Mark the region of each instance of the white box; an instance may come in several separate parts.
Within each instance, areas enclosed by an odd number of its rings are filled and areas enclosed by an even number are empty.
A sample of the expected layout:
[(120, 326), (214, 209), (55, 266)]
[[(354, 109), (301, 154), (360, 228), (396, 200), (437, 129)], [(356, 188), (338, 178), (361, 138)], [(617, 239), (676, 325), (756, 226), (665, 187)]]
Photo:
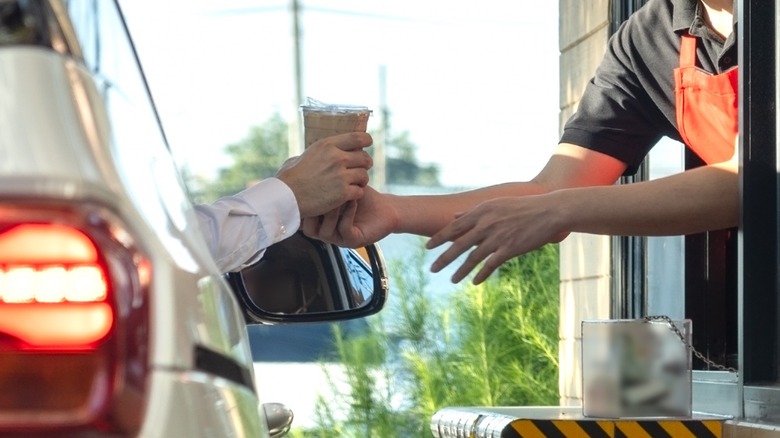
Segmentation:
[(620, 418), (671, 417), (690, 417), (692, 384), (690, 343), (692, 324), (690, 320), (672, 321), (678, 332), (665, 320), (589, 320), (582, 322), (583, 415), (589, 417)]

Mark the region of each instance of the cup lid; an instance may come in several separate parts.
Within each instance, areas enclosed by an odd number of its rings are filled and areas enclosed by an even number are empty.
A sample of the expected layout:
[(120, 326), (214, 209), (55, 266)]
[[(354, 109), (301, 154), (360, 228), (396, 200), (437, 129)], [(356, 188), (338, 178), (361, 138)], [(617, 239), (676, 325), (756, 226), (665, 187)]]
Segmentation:
[(346, 113), (349, 112), (364, 112), (373, 113), (367, 106), (363, 106), (346, 104), (335, 104), (322, 102), (307, 96), (305, 103), (300, 106), (303, 111), (312, 111), (333, 112), (337, 113), (342, 112)]

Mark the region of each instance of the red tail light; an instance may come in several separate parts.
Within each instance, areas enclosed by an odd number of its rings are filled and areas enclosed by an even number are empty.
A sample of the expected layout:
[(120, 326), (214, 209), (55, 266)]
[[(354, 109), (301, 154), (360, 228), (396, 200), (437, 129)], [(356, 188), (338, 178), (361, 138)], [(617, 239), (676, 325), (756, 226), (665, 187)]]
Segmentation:
[(136, 246), (130, 234), (109, 211), (92, 206), (69, 207), (0, 204), (0, 434), (46, 432), (66, 430), (77, 437), (81, 430), (85, 435), (131, 433), (140, 428), (147, 371), (149, 263)]

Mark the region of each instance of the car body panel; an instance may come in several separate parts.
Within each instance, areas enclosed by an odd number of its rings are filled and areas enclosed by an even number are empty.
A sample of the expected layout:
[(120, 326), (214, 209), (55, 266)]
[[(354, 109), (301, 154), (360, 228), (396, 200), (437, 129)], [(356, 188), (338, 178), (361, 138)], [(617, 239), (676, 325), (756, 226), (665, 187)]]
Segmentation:
[[(51, 200), (98, 204), (119, 216), (152, 263), (152, 287), (149, 295), (152, 312), (148, 341), (150, 369), (143, 436), (187, 436), (192, 437), (267, 436), (267, 427), (254, 386), (253, 367), (245, 323), (235, 298), (210, 257), (187, 196), (150, 105), (144, 107), (116, 86), (97, 88), (106, 78), (97, 78), (82, 63), (68, 55), (33, 46), (1, 46), (0, 57), (0, 200)], [(225, 379), (198, 369), (197, 349), (211, 352), (242, 371), (243, 379)]]
[(255, 394), (246, 388), (233, 384), (229, 381), (204, 373), (169, 370), (158, 370), (152, 378), (151, 385), (155, 390), (147, 410), (145, 426), (140, 435), (146, 437), (207, 437), (232, 438), (254, 437), (263, 438), (268, 437), (264, 418), (257, 414), (257, 399)]

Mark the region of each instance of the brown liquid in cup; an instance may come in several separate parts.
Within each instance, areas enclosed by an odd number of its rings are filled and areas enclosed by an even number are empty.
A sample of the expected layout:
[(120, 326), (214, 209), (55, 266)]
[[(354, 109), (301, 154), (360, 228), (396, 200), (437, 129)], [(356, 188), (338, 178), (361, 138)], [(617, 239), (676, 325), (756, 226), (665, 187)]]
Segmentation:
[(350, 111), (320, 111), (303, 109), (304, 131), (304, 137), (305, 147), (309, 147), (313, 143), (323, 138), (335, 135), (351, 132), (366, 132), (367, 124), (370, 114), (370, 110)]

